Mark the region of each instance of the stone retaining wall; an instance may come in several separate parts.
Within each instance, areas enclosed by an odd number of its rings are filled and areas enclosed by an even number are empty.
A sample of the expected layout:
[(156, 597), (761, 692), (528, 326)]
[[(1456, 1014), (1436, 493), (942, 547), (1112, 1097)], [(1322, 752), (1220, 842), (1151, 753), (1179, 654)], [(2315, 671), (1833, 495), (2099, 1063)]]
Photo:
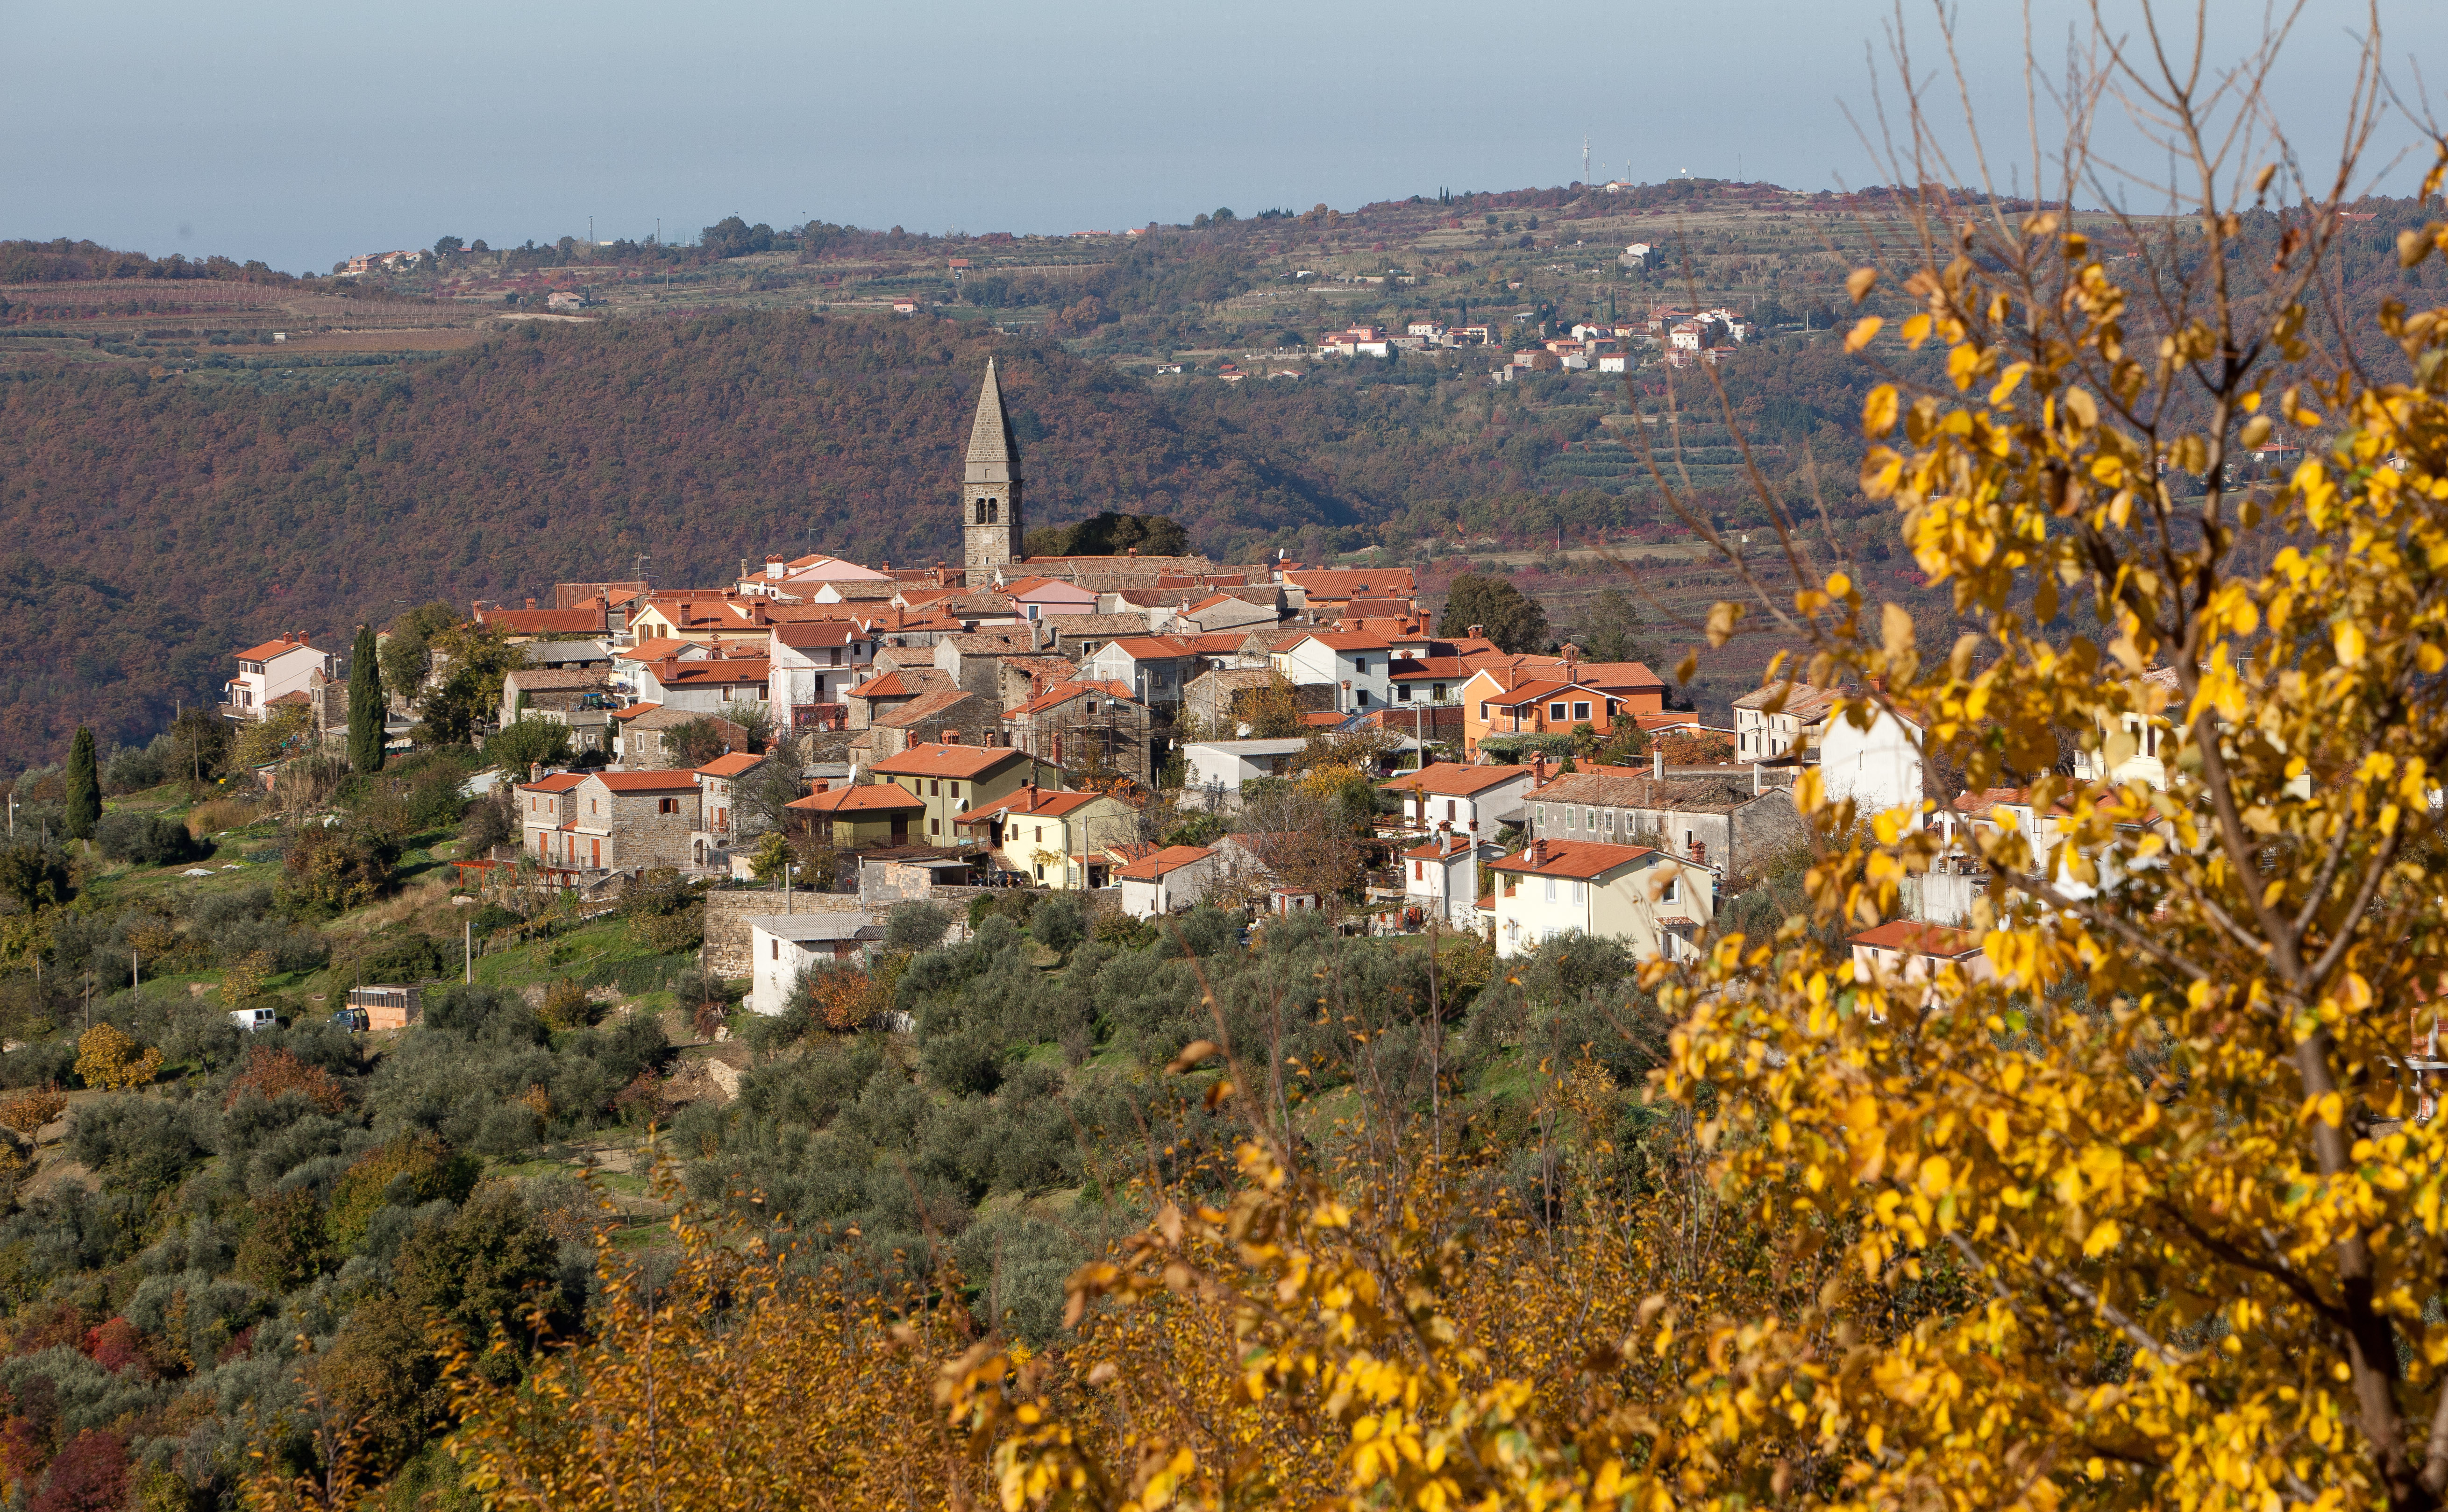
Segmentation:
[(743, 977), (752, 971), (749, 918), (792, 912), (866, 912), (866, 907), (856, 895), (794, 890), (787, 901), (777, 890), (762, 888), (754, 890), (716, 890), (705, 895), (705, 940), (700, 958), (705, 968), (724, 978)]

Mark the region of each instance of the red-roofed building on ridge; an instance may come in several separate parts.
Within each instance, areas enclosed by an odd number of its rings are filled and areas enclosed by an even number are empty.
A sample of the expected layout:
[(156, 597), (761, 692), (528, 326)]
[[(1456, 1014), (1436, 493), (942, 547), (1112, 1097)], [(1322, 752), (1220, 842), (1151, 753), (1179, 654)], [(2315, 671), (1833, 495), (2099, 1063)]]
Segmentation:
[(221, 715), (231, 719), (256, 721), (265, 718), (273, 703), (292, 694), (303, 695), (311, 702), (318, 689), (338, 678), (335, 654), (315, 649), (302, 632), (291, 632), (281, 637), (237, 652), (239, 673), (225, 683)]
[(1691, 960), (1714, 910), (1714, 882), (1711, 871), (1649, 847), (1533, 839), (1522, 852), (1491, 862), (1485, 870), (1493, 874), (1497, 954), (1501, 958), (1531, 955), (1546, 941), (1576, 932), (1626, 944), (1639, 959)]

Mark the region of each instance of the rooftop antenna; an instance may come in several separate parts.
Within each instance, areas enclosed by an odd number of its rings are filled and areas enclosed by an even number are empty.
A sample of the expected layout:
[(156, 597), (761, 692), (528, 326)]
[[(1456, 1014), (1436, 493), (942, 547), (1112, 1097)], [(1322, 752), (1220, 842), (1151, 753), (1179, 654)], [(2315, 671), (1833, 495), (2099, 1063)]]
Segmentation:
[(1581, 182), (1586, 185), (1590, 181), (1590, 140), (1585, 133), (1582, 144), (1582, 175)]

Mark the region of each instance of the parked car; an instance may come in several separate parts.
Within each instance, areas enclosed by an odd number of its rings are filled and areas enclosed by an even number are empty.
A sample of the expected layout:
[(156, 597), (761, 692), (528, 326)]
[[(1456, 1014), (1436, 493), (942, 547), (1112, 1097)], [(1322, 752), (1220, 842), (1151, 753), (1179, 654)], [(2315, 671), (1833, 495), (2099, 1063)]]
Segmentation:
[(350, 1032), (365, 1032), (368, 1027), (368, 1015), (362, 1007), (345, 1006), (331, 1014), (330, 1023)]
[(254, 1007), (232, 1010), (230, 1016), (238, 1027), (250, 1032), (277, 1025), (277, 1016), (275, 1010), (269, 1007)]

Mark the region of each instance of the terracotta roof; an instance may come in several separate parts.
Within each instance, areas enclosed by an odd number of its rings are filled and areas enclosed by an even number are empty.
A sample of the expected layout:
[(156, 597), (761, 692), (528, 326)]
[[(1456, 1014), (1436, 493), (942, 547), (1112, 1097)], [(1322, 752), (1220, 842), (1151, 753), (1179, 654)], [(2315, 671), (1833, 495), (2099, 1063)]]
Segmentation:
[(1450, 834), (1438, 839), (1434, 839), (1402, 852), (1403, 858), (1425, 861), (1446, 861), (1465, 853), (1472, 849), (1474, 842), (1464, 835)]
[(1682, 776), (1660, 779), (1647, 774), (1611, 768), (1605, 773), (1578, 772), (1559, 775), (1529, 794), (1530, 799), (1596, 806), (1673, 811), (1731, 809), (1752, 800), (1748, 768), (1729, 767), (1724, 776)]
[(789, 802), (785, 807), (805, 812), (836, 813), (845, 812), (924, 809), (924, 800), (895, 784), (879, 783), (833, 788)]
[(1422, 793), (1431, 796), (1469, 796), (1532, 774), (1532, 768), (1520, 765), (1468, 765), (1442, 761), (1378, 784), (1381, 790), (1402, 794)]
[(1154, 880), (1168, 872), (1210, 857), (1214, 852), (1210, 847), (1169, 846), (1131, 863), (1116, 871), (1116, 879)]
[(1666, 684), (1649, 668), (1639, 661), (1607, 662), (1582, 662), (1574, 663), (1573, 674), (1575, 680), (1611, 690), (1625, 688), (1663, 688)]
[(1345, 651), (1390, 650), (1390, 643), (1378, 635), (1342, 631), (1321, 631), (1312, 633), (1305, 639), (1315, 641), (1334, 650)]
[(1483, 701), (1504, 707), (1514, 707), (1571, 693), (1579, 693), (1600, 700), (1605, 697), (1605, 690), (1585, 684), (1553, 679), (1539, 679), (1522, 683), (1503, 692), (1492, 695)]
[(1061, 681), (1023, 703), (1004, 712), (1006, 718), (1038, 714), (1091, 694), (1111, 698), (1119, 701), (1136, 702), (1126, 685), (1113, 680)]
[(957, 687), (931, 689), (874, 718), (874, 725), (888, 728), (908, 729), (931, 721), (947, 710), (976, 696)]
[(794, 649), (816, 647), (845, 646), (863, 636), (854, 622), (845, 618), (827, 618), (799, 623), (778, 624), (772, 630), (772, 640)]
[(304, 690), (293, 690), (265, 701), (267, 707), (275, 707), (284, 705), (307, 705), (313, 701)]
[(600, 771), (589, 775), (615, 793), (664, 792), (683, 789), (694, 791), (697, 786), (695, 772), (686, 768), (641, 771)]
[(970, 810), (955, 819), (956, 824), (966, 825), (985, 822), (998, 815), (1008, 813), (1014, 817), (1060, 817), (1095, 802), (1104, 794), (1092, 791), (1037, 789), (1032, 806), (1030, 789), (1023, 786), (988, 808)]
[(662, 706), (660, 702), (640, 702), (611, 711), (611, 718), (624, 722), (637, 719), (644, 716), (660, 710)]
[(268, 660), (296, 650), (315, 650), (310, 642), (302, 640), (295, 641), (283, 639), (266, 642), (236, 652), (236, 658), (246, 660)]
[(935, 673), (930, 670), (904, 669), (885, 673), (847, 690), (845, 697), (868, 699), (897, 698), (913, 698), (924, 692), (938, 690), (950, 684), (949, 674)]
[(1065, 597), (1076, 595), (1095, 599), (1094, 593), (1065, 580), (1041, 576), (1029, 576), (1007, 583), (1005, 592), (1013, 598), (1022, 597), (1040, 589), (1050, 587), (1063, 589)]
[(474, 616), (478, 622), (488, 627), (504, 629), (513, 634), (533, 634), (602, 631), (606, 623), (604, 607), (601, 601), (589, 601), (587, 604), (568, 609), (531, 609), (514, 610), (499, 608), (477, 610)]
[(1654, 848), (1621, 846), (1595, 842), (1541, 840), (1533, 842), (1531, 848), (1491, 863), (1491, 870), (1535, 875), (1590, 880), (1649, 855), (1660, 854)]
[(1310, 600), (1344, 600), (1371, 597), (1410, 599), (1418, 590), (1409, 568), (1359, 570), (1285, 570), (1284, 581), (1302, 586)]
[(1797, 718), (1806, 723), (1823, 717), (1835, 702), (1848, 695), (1846, 689), (1823, 690), (1789, 681), (1778, 681), (1762, 687), (1732, 700), (1733, 708), (1758, 710), (1782, 700), (1782, 714)]
[(1980, 937), (1970, 930), (1903, 920), (1893, 920), (1849, 937), (1849, 944), (1918, 955), (1954, 959), (1980, 953)]
[(519, 784), (519, 790), (543, 793), (561, 793), (575, 787), (584, 780), (585, 773), (561, 772), (533, 782)]
[(767, 681), (770, 678), (770, 661), (764, 659), (710, 659), (699, 660), (681, 660), (674, 659), (654, 663), (650, 669), (657, 680), (666, 685), (739, 684)]
[(1107, 649), (1118, 647), (1135, 660), (1171, 660), (1198, 654), (1198, 648), (1184, 637), (1141, 635), (1117, 638)]
[(1388, 662), (1389, 677), (1401, 680), (1437, 679), (1452, 680), (1465, 678), (1469, 671), (1460, 657), (1432, 655), (1423, 657), (1396, 658)]
[(766, 759), (765, 756), (748, 753), (729, 753), (695, 770), (700, 775), (719, 778), (735, 778), (763, 764)]
[(1042, 622), (1060, 635), (1072, 638), (1095, 636), (1113, 637), (1145, 637), (1148, 633), (1148, 617), (1143, 613), (1119, 613), (1049, 616)]
[(977, 776), (1023, 755), (1009, 748), (931, 743), (911, 746), (897, 756), (877, 763), (870, 770), (882, 775), (967, 778)]

